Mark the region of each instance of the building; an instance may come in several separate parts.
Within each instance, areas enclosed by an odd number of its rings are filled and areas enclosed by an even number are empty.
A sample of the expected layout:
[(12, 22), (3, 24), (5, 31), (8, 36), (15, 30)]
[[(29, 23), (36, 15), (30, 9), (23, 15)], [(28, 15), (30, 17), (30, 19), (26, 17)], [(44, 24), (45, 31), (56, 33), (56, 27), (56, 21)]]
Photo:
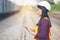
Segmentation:
[(19, 9), (19, 7), (13, 3), (9, 2), (11, 1), (5, 0), (0, 0), (0, 13), (4, 13), (11, 12), (15, 11)]

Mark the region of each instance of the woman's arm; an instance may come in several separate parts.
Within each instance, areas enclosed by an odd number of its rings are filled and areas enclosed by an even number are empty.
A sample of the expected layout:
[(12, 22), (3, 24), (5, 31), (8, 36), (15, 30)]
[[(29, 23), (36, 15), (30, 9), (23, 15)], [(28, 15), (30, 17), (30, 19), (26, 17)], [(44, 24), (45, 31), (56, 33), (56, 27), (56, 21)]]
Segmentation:
[(36, 30), (32, 28), (25, 27), (29, 33), (32, 33), (30, 34), (35, 35), (34, 31)]

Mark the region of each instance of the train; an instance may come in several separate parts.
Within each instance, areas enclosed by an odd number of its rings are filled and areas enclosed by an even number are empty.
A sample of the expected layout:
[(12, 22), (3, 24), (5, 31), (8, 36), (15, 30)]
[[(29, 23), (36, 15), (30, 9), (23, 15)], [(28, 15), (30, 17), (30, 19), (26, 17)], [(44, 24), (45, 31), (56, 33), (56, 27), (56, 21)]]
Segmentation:
[(20, 8), (20, 7), (13, 3), (7, 0), (0, 0), (0, 14), (3, 13), (1, 14), (12, 12), (18, 11)]

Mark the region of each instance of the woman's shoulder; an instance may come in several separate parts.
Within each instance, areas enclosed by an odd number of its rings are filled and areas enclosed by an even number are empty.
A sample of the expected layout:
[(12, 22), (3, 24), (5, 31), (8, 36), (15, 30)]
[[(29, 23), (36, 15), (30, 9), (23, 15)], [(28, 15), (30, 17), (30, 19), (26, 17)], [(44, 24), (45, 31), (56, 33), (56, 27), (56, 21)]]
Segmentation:
[(41, 20), (44, 21), (48, 21), (50, 20), (46, 17), (45, 17)]
[(42, 18), (45, 20), (50, 20), (46, 17)]
[(50, 25), (51, 25), (51, 24), (50, 20), (46, 17), (42, 19), (41, 22), (41, 23), (45, 24), (46, 23)]
[(42, 19), (41, 20), (38, 24), (38, 25), (48, 23), (49, 25), (50, 21), (47, 17), (45, 17)]
[(43, 23), (47, 23), (50, 24), (50, 20), (46, 17), (42, 19), (41, 22), (41, 23), (45, 24)]

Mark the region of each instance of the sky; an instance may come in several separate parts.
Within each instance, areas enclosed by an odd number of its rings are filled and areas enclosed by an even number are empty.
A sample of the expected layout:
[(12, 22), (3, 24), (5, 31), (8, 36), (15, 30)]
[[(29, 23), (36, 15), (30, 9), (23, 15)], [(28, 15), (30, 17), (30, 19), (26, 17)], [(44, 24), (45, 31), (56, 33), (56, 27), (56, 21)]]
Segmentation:
[(38, 1), (36, 0), (8, 0), (11, 2), (17, 5), (36, 5)]

